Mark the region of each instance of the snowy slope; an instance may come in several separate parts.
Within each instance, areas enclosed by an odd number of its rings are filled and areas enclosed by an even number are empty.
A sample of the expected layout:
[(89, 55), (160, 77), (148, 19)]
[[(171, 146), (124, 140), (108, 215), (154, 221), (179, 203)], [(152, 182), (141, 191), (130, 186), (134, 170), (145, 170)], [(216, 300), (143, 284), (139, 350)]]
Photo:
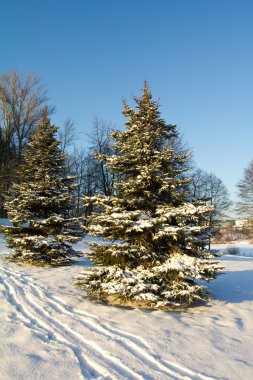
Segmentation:
[(8, 252), (0, 236), (0, 380), (79, 379), (203, 379), (253, 379), (252, 355), (253, 349), (253, 258), (228, 256), (221, 259), (226, 268), (226, 274), (209, 284), (209, 288), (213, 291), (214, 300), (206, 306), (195, 307), (183, 312), (168, 312), (118, 308), (92, 302), (77, 288), (72, 285), (73, 278), (78, 275), (87, 261), (82, 259), (71, 267), (51, 268), (39, 268), (8, 263), (4, 258)]

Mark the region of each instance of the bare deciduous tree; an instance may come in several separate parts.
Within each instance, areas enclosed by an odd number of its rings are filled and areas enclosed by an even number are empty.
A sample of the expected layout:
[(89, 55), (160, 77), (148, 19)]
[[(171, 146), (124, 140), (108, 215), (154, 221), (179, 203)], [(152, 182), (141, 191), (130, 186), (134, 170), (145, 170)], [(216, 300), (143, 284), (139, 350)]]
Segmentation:
[(201, 200), (205, 202), (205, 203), (214, 207), (212, 212), (209, 213), (209, 227), (210, 231), (215, 232), (220, 221), (227, 217), (227, 213), (230, 208), (232, 203), (228, 192), (222, 180), (212, 173), (209, 173), (201, 169), (196, 169), (193, 174), (192, 178), (191, 189), (191, 195), (194, 200)]
[[(104, 157), (112, 154), (112, 150), (111, 143), (110, 134), (112, 130), (111, 124), (97, 118), (95, 118), (94, 123), (94, 128), (93, 133), (89, 136), (89, 140), (91, 145), (90, 149), (95, 158), (96, 164), (96, 168), (98, 189), (97, 190), (101, 193), (105, 195), (112, 195), (113, 191), (113, 182), (114, 178), (106, 162), (103, 158)], [(96, 158), (99, 154), (100, 159)]]
[(237, 186), (239, 191), (238, 192), (239, 199), (237, 203), (236, 208), (237, 212), (241, 215), (243, 215), (248, 218), (252, 218), (253, 216), (253, 161), (251, 161), (247, 168), (244, 171), (243, 179), (239, 182)]
[(74, 191), (74, 195), (75, 203), (73, 209), (74, 215), (79, 216), (85, 214), (86, 216), (90, 214), (90, 211), (86, 209), (83, 205), (81, 198), (84, 194), (91, 196), (95, 194), (97, 185), (96, 180), (96, 171), (94, 167), (95, 165), (95, 161), (93, 156), (83, 150), (79, 150), (75, 147), (73, 154), (69, 155), (69, 174), (76, 176), (75, 186)]
[[(42, 114), (42, 110), (45, 106), (48, 100), (45, 89), (40, 80), (34, 74), (30, 73), (24, 78), (15, 71), (8, 73), (0, 76), (0, 105), (1, 127), (7, 143), (14, 143), (16, 147), (19, 161), (22, 155), (22, 151), (29, 137), (31, 131), (40, 119)], [(53, 107), (48, 107), (48, 112), (50, 115), (53, 111)]]
[(224, 218), (231, 205), (229, 194), (222, 180), (212, 173), (209, 173), (201, 169), (197, 169), (194, 173), (192, 179), (192, 194), (194, 199), (198, 200), (202, 200), (209, 204), (213, 205), (214, 209), (211, 218), (219, 220)]
[[(35, 126), (40, 119), (42, 114), (42, 110), (45, 106), (48, 100), (45, 88), (40, 81), (34, 74), (30, 73), (25, 77), (23, 77), (15, 71), (0, 75), (0, 180), (3, 191), (7, 191), (9, 187), (15, 179), (15, 174), (16, 168), (22, 161), (23, 151)], [(54, 109), (48, 106), (48, 114), (52, 113)], [(4, 212), (0, 203), (0, 213)]]
[(60, 129), (58, 134), (60, 141), (60, 148), (63, 153), (66, 154), (67, 149), (73, 144), (75, 137), (75, 129), (74, 122), (69, 116), (64, 122), (63, 127), (64, 128)]

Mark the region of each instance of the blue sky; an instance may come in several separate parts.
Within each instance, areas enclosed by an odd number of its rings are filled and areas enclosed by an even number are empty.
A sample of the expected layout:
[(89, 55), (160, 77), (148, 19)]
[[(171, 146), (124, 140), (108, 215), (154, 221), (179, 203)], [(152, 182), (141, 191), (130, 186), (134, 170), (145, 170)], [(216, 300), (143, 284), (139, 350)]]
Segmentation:
[(74, 120), (78, 132), (79, 144), (87, 145), (85, 134), (91, 132), (94, 117), (98, 116), (122, 128), (123, 124), (121, 98), (126, 97), (131, 104), (131, 94), (139, 95), (145, 78), (150, 85), (154, 98), (160, 98), (162, 115), (168, 123), (176, 123), (193, 153), (198, 166), (215, 174), (222, 179), (234, 198), (236, 190), (235, 184), (242, 178), (244, 169), (253, 158), (253, 1), (249, 0), (26, 0), (0, 0), (1, 21), (0, 28), (1, 60), (0, 58), (0, 73), (16, 69), (23, 75), (32, 70), (46, 84), (51, 104), (57, 107), (53, 120), (59, 126), (68, 115)]

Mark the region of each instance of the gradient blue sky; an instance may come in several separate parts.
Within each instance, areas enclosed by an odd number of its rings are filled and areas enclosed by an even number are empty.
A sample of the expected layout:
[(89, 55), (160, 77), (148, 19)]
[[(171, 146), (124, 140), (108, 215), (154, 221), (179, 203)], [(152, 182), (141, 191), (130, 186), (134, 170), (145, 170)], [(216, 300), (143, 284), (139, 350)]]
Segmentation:
[(253, 158), (253, 1), (248, 0), (42, 0), (0, 0), (1, 21), (0, 26), (0, 44), (1, 48), (0, 73), (16, 69), (22, 74), (32, 71), (40, 77), (47, 86), (50, 103), (58, 108), (52, 120), (59, 125), (69, 116), (74, 120), (78, 132), (79, 144), (87, 145), (86, 137), (82, 132), (91, 133), (94, 117), (98, 116), (122, 128), (123, 123), (121, 98), (126, 97), (131, 104), (131, 94), (139, 95), (145, 78), (150, 85), (154, 98), (160, 98), (162, 116), (170, 123), (176, 123), (193, 153), (198, 166), (221, 177), (234, 198), (236, 191), (236, 184), (242, 177), (244, 169)]

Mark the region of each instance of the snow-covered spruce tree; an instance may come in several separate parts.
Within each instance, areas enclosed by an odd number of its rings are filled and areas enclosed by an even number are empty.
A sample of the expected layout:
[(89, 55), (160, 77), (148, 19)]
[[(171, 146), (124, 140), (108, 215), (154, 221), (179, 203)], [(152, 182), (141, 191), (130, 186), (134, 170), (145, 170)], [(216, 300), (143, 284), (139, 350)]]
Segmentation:
[(78, 219), (72, 218), (68, 218), (68, 211), (71, 205), (70, 189), (73, 183), (73, 177), (66, 177), (65, 164), (65, 158), (59, 148), (59, 142), (55, 137), (58, 127), (51, 125), (47, 115), (47, 111), (45, 108), (41, 121), (37, 126), (26, 149), (24, 157), (24, 162), (19, 169), (19, 183), (14, 185), (8, 198), (5, 204), (9, 217), (13, 224), (13, 227), (7, 227), (4, 232), (7, 240), (8, 246), (13, 249), (10, 258), (37, 265), (57, 265), (66, 264), (71, 261), (71, 256), (79, 254), (72, 249), (71, 243), (77, 242), (82, 236)]
[(189, 202), (188, 188), (190, 180), (187, 176), (187, 168), (190, 157), (189, 153), (176, 148), (178, 133), (175, 125), (167, 125), (160, 115), (158, 103), (153, 101), (146, 82), (140, 99), (133, 97), (137, 108), (133, 109), (124, 102), (123, 115), (127, 117), (126, 130), (122, 132), (115, 132), (111, 135), (115, 140), (114, 147), (116, 154), (112, 156), (101, 156), (107, 163), (117, 179), (114, 195), (109, 197), (102, 196), (86, 197), (83, 201), (96, 203), (98, 211), (89, 218), (89, 234), (111, 240), (111, 244), (91, 243), (90, 258), (96, 267), (88, 268), (78, 277), (76, 283), (94, 296), (114, 304), (133, 305), (155, 308), (165, 308), (173, 306), (188, 305), (195, 300), (207, 299), (208, 293), (204, 286), (195, 283), (195, 279), (209, 280), (215, 277), (219, 268), (216, 263), (210, 261), (208, 254), (204, 250), (206, 235), (206, 218), (212, 207)]

